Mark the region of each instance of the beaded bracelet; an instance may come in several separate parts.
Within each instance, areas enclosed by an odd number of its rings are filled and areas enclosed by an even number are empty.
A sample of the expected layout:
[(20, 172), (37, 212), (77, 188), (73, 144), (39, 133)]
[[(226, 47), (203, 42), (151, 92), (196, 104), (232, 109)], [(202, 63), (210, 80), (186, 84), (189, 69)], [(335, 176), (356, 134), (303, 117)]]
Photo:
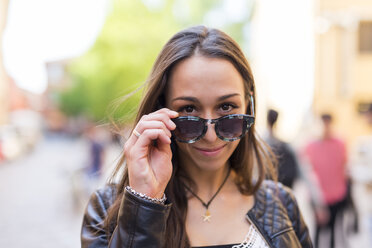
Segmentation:
[(162, 198), (153, 198), (146, 195), (147, 194), (140, 193), (136, 191), (132, 188), (129, 186), (127, 186), (125, 187), (126, 191), (127, 191), (133, 195), (146, 200), (151, 202), (159, 204), (163, 204), (164, 205), (167, 198), (166, 197), (165, 193), (164, 193)]

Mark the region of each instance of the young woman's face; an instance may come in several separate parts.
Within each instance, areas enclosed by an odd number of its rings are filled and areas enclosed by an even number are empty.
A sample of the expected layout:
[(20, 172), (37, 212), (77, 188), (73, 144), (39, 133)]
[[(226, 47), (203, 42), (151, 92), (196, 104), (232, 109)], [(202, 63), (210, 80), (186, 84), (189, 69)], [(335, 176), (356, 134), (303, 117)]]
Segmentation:
[[(247, 102), (245, 98), (243, 78), (232, 63), (227, 60), (218, 58), (209, 58), (201, 56), (194, 56), (181, 62), (174, 67), (170, 76), (166, 102), (168, 108), (179, 112), (180, 116), (186, 116), (188, 115), (201, 117), (205, 119), (215, 119), (225, 115), (236, 114), (245, 114)], [(231, 155), (238, 145), (239, 140), (231, 142), (224, 141), (218, 138), (214, 128), (214, 124), (208, 124), (208, 129), (204, 137), (192, 144), (177, 142), (179, 149), (179, 154), (183, 164), (193, 164), (201, 169), (210, 170), (214, 170), (223, 167)]]

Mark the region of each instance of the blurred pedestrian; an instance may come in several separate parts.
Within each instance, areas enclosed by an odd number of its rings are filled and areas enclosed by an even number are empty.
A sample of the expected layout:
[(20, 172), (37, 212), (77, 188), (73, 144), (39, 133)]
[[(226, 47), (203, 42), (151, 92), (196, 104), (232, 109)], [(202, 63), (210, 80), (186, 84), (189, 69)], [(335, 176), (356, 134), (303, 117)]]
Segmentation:
[(2, 151), (2, 142), (1, 144), (2, 141), (0, 136), (0, 162), (2, 162), (5, 158)]
[(89, 145), (89, 160), (87, 170), (89, 176), (93, 178), (98, 178), (101, 174), (101, 170), (103, 166), (104, 152), (104, 143), (98, 133), (98, 128), (94, 126), (90, 126), (87, 128), (86, 135)]
[(84, 127), (83, 131), (83, 136), (85, 137), (87, 144), (87, 162), (80, 167), (73, 171), (71, 175), (71, 183), (70, 183), (72, 191), (73, 202), (76, 209), (81, 209), (82, 204), (86, 204), (85, 199), (96, 189), (100, 182), (102, 178), (104, 161), (105, 149), (106, 144), (104, 140), (100, 134), (100, 128), (93, 124), (91, 122)]
[(359, 187), (357, 187), (359, 194), (365, 196), (359, 203), (358, 205), (362, 215), (367, 217), (367, 221), (365, 218), (364, 224), (368, 225), (371, 246), (372, 244), (372, 101), (368, 106), (365, 116), (366, 121), (370, 129), (370, 133), (364, 136), (358, 137), (357, 143), (355, 148), (351, 170), (352, 177), (354, 181)]
[(268, 134), (264, 139), (268, 145), (269, 145), (276, 156), (278, 160), (278, 181), (291, 188), (293, 188), (293, 185), (299, 174), (297, 159), (295, 153), (292, 148), (289, 144), (279, 139), (274, 133), (274, 127), (277, 121), (279, 114), (276, 110), (269, 109), (267, 113)]
[[(333, 117), (329, 114), (323, 114), (321, 118), (323, 126), (323, 133), (321, 138), (311, 142), (306, 146), (305, 153), (310, 164), (318, 180), (324, 201), (328, 208), (329, 215), (328, 221), (325, 222), (324, 218), (316, 218), (316, 224), (315, 247), (319, 247), (319, 236), (322, 231), (329, 228), (331, 232), (329, 247), (334, 248), (335, 246), (336, 226), (335, 227), (336, 221), (341, 221), (340, 227), (342, 227), (342, 210), (344, 209), (347, 195), (347, 179), (346, 170), (347, 154), (344, 142), (340, 139), (335, 137), (332, 128), (332, 123)], [(316, 216), (319, 217), (319, 216), (316, 212)]]

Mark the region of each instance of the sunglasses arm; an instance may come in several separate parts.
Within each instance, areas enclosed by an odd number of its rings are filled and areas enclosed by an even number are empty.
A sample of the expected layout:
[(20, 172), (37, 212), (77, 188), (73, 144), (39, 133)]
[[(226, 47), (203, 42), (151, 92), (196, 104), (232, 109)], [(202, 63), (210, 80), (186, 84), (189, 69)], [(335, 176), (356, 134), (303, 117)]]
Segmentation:
[(255, 115), (254, 108), (254, 102), (253, 97), (251, 94), (250, 97), (251, 105), (250, 103), (251, 107), (251, 114), (254, 118)]

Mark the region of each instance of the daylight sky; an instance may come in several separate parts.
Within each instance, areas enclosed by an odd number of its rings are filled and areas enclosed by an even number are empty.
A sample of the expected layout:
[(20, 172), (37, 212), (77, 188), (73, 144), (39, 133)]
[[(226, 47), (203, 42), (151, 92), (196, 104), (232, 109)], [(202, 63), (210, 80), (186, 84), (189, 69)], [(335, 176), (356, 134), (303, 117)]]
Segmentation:
[(74, 57), (82, 54), (93, 44), (104, 22), (109, 5), (107, 0), (11, 0), (9, 4), (8, 20), (3, 42), (4, 63), (7, 70), (19, 87), (35, 93), (42, 93), (46, 88), (47, 84), (45, 62), (64, 59)]

